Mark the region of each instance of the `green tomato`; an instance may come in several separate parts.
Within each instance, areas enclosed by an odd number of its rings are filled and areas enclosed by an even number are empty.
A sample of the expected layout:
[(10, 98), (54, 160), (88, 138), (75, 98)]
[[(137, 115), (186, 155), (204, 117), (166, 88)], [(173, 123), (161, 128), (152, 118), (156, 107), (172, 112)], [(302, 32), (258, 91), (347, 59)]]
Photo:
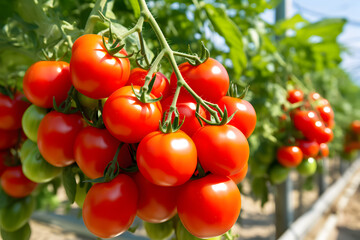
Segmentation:
[(76, 190), (75, 201), (77, 205), (81, 208), (83, 207), (83, 203), (84, 203), (88, 188), (89, 184), (91, 185), (91, 183), (86, 183), (84, 184), (77, 184)]
[(27, 197), (16, 200), (16, 201), (5, 208), (1, 209), (0, 214), (0, 225), (1, 229), (2, 229), (9, 232), (13, 232), (19, 229), (25, 225), (28, 221), (35, 208), (35, 199), (31, 196), (27, 196)]
[(92, 110), (98, 107), (99, 103), (99, 100), (101, 100), (101, 104), (102, 106), (103, 107), (107, 99), (108, 98), (98, 99), (93, 99), (82, 94), (78, 92), (78, 99), (81, 105), (87, 109), (90, 110)]
[(60, 174), (62, 170), (62, 168), (56, 167), (48, 163), (42, 156), (39, 151), (37, 146), (35, 150), (30, 152), (27, 157), (23, 160), (22, 169), (25, 176), (29, 179), (33, 181), (38, 183), (42, 183), (49, 182)]
[(266, 164), (254, 159), (251, 160), (253, 161), (249, 161), (250, 171), (251, 171), (251, 175), (255, 177), (262, 177), (266, 176), (268, 168), (269, 167), (268, 164)]
[(29, 139), (27, 139), (22, 145), (20, 151), (20, 159), (22, 163), (28, 155), (33, 151), (36, 149), (37, 149), (37, 144)]
[(33, 105), (30, 105), (24, 113), (22, 119), (22, 127), (25, 134), (29, 139), (35, 142), (37, 142), (37, 134), (40, 123), (43, 118), (47, 113), (47, 109), (41, 108), (37, 106)]
[(168, 238), (172, 233), (173, 231), (173, 222), (174, 221), (170, 220), (162, 223), (151, 223), (144, 221), (144, 227), (147, 233), (148, 237), (152, 240), (160, 240)]
[[(179, 219), (177, 222), (177, 223), (175, 232), (177, 240), (201, 240), (201, 239), (194, 236), (190, 233), (187, 230), (183, 225)], [(217, 236), (219, 237), (210, 238), (207, 240), (221, 240), (221, 236)]]
[(274, 166), (270, 168), (269, 177), (270, 175), (270, 181), (274, 184), (279, 184), (285, 181), (290, 171), (290, 169), (282, 166), (280, 165), (274, 165)]
[(297, 171), (302, 175), (307, 177), (312, 175), (316, 172), (317, 166), (316, 160), (313, 158), (307, 158), (309, 159), (304, 159), (297, 168)]
[(5, 229), (1, 229), (1, 235), (2, 239), (7, 240), (29, 240), (30, 238), (31, 233), (31, 229), (29, 223), (26, 223), (24, 226), (17, 230), (13, 232), (9, 232), (4, 230)]

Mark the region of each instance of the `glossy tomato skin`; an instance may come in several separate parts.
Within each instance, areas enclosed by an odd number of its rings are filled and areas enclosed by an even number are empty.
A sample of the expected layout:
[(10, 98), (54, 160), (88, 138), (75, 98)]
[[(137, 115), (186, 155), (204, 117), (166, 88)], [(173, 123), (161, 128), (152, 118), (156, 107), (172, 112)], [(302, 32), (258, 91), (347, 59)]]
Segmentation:
[(360, 120), (355, 120), (351, 122), (350, 127), (353, 132), (357, 134), (360, 134)]
[(4, 130), (0, 129), (0, 150), (8, 149), (9, 148), (14, 147), (17, 143), (21, 134), (19, 130)]
[[(89, 126), (81, 130), (76, 137), (74, 149), (75, 160), (80, 168), (86, 176), (92, 179), (98, 178), (103, 176), (106, 166), (112, 161), (119, 146), (122, 143), (114, 137), (109, 133), (107, 129), (101, 129)], [(123, 168), (129, 167), (132, 163), (131, 155), (128, 149), (128, 145), (124, 144), (121, 148), (118, 157), (119, 166)]]
[(310, 98), (315, 101), (320, 100), (321, 99), (321, 95), (320, 94), (316, 92), (312, 92), (311, 94), (310, 92)]
[(248, 171), (248, 163), (246, 163), (246, 164), (239, 173), (232, 175), (229, 177), (237, 184), (238, 184), (244, 180)]
[(302, 175), (306, 177), (310, 176), (314, 174), (315, 174), (317, 168), (317, 164), (314, 158), (306, 158), (308, 159), (304, 159), (298, 167), (297, 165), (297, 171)]
[(315, 138), (316, 140), (319, 144), (323, 143), (327, 143), (333, 140), (333, 131), (328, 127), (322, 126), (324, 127), (319, 127), (316, 132)]
[[(165, 75), (160, 72), (156, 72), (153, 76), (153, 78), (156, 73), (156, 77), (151, 93), (157, 98), (163, 96), (163, 99), (167, 97), (170, 93), (170, 86), (169, 81), (166, 77)], [(145, 70), (140, 68), (135, 68), (131, 70), (129, 79), (126, 85), (131, 86), (131, 85), (138, 86), (142, 87), (143, 86), (145, 82), (145, 78), (148, 72), (148, 71)]]
[(318, 155), (320, 148), (319, 144), (315, 141), (303, 140), (299, 140), (298, 142), (298, 146), (301, 150), (303, 154), (304, 157), (315, 157)]
[(195, 236), (201, 238), (209, 238), (221, 235), (228, 231), (235, 223), (240, 212), (241, 206), (241, 198), (240, 193), (235, 183), (230, 178), (223, 176), (210, 174), (200, 179), (190, 181), (183, 186), (180, 191), (177, 203), (178, 214), (182, 223), (189, 232)]
[(21, 100), (25, 96), (19, 92), (15, 92), (13, 99), (8, 96), (5, 95), (0, 93), (0, 129), (7, 130), (15, 130), (21, 128), (21, 118), (25, 111), (30, 105), (28, 102)]
[[(198, 95), (204, 99), (213, 103), (217, 103), (221, 97), (225, 96), (228, 90), (229, 86), (229, 77), (227, 72), (223, 65), (213, 58), (209, 58), (207, 61), (197, 66), (192, 66), (190, 63), (186, 62), (179, 65), (179, 69), (184, 79), (187, 83)], [(176, 89), (177, 85), (177, 79), (175, 73), (173, 72), (170, 78), (170, 88), (172, 93), (174, 93)], [(190, 95), (185, 89), (181, 89), (180, 95)]]
[(319, 112), (320, 116), (326, 124), (327, 123), (328, 123), (334, 119), (334, 114), (333, 110), (330, 105), (319, 105), (321, 106), (317, 106), (317, 111)]
[(39, 150), (44, 159), (54, 166), (58, 167), (62, 167), (67, 166), (75, 162), (74, 153), (73, 148), (77, 134), (82, 129), (84, 124), (82, 118), (79, 114), (65, 114), (53, 111), (49, 113), (42, 119), (38, 129), (38, 137), (37, 142)]
[(288, 95), (287, 99), (291, 104), (303, 101), (304, 95), (302, 91), (297, 89), (293, 89), (288, 91)]
[(67, 97), (67, 94), (71, 87), (71, 82), (69, 64), (65, 62), (59, 61), (40, 61), (33, 64), (26, 72), (23, 81), (23, 87), (24, 93), (27, 99), (31, 102), (37, 106), (44, 108), (53, 108), (53, 97), (55, 97), (56, 102), (58, 105), (64, 101)]
[(321, 157), (328, 157), (329, 155), (329, 148), (327, 144), (325, 143), (321, 143), (320, 145), (320, 149), (319, 153)]
[(242, 132), (235, 127), (230, 125), (223, 125), (221, 126), (205, 126), (198, 130), (192, 137), (198, 152), (198, 157), (202, 167), (207, 171), (224, 176), (230, 176), (239, 173), (246, 164), (249, 157), (249, 146), (246, 138), (242, 133)]
[[(184, 122), (181, 127), (180, 129), (185, 132), (185, 133), (191, 137), (200, 127), (201, 129), (201, 125), (195, 114), (196, 110), (196, 106), (197, 104), (194, 98), (190, 96), (179, 96), (176, 106), (179, 112), (179, 118), (180, 122)], [(161, 103), (163, 111), (168, 111), (173, 101), (173, 97), (169, 97), (161, 101)], [(200, 116), (201, 116), (206, 119), (206, 113), (203, 107), (201, 106), (200, 105), (199, 112)], [(201, 120), (202, 124), (205, 125), (205, 123)]]
[(191, 178), (197, 166), (197, 153), (195, 145), (191, 138), (179, 129), (177, 132), (165, 134), (159, 131), (156, 131), (149, 134), (141, 141), (138, 147), (136, 157), (139, 169), (142, 175), (149, 181), (154, 184), (162, 186), (177, 186), (183, 184)]
[(98, 183), (92, 186), (85, 198), (82, 212), (85, 225), (91, 233), (101, 238), (108, 238), (117, 236), (126, 231), (132, 224), (136, 215), (138, 198), (138, 192), (137, 187), (133, 180), (128, 175), (120, 174), (110, 182), (104, 183)]
[(159, 223), (164, 222), (168, 220), (173, 217), (176, 213), (176, 203), (178, 190), (178, 187), (165, 187), (154, 184), (150, 182), (138, 171), (133, 178), (138, 188), (139, 194), (139, 198), (137, 208), (137, 216), (143, 220), (147, 222), (154, 223)]
[[(137, 143), (149, 133), (157, 130), (162, 116), (162, 110), (160, 102), (150, 103), (142, 103), (137, 99), (132, 90), (131, 86), (125, 86), (114, 92), (106, 101), (103, 110), (103, 119), (106, 127), (111, 134), (122, 142), (131, 143)], [(139, 92), (140, 87), (134, 86), (135, 91)]]
[(29, 195), (34, 191), (37, 186), (37, 183), (33, 182), (26, 177), (23, 172), (21, 166), (17, 166), (15, 167), (8, 167), (4, 172), (1, 178), (1, 186), (4, 191), (10, 196), (14, 197), (15, 198), (20, 198), (25, 197)]
[(293, 118), (293, 122), (295, 127), (299, 130), (305, 134), (308, 130), (312, 128), (319, 119), (316, 113), (312, 111), (306, 111), (299, 110), (295, 111), (292, 118)]
[(280, 164), (285, 167), (294, 167), (298, 166), (301, 162), (303, 158), (303, 154), (300, 148), (296, 146), (285, 146), (280, 148), (279, 148), (277, 152), (277, 159)]
[(37, 134), (39, 126), (41, 121), (47, 113), (47, 109), (42, 108), (38, 107), (35, 105), (31, 105), (25, 112), (22, 118), (22, 127), (25, 134), (29, 139), (35, 142), (37, 141)]
[(226, 108), (230, 117), (236, 110), (236, 112), (234, 116), (228, 124), (234, 126), (240, 130), (245, 136), (247, 138), (251, 135), (255, 128), (256, 123), (257, 119), (255, 110), (251, 104), (248, 101), (241, 99), (226, 96), (221, 98), (219, 102), (217, 103), (223, 111), (225, 106)]
[[(72, 55), (70, 63), (71, 80), (75, 88), (81, 93), (88, 97), (96, 99), (105, 98), (111, 95), (116, 90), (124, 86), (128, 80), (130, 73), (130, 63), (128, 58), (119, 58), (111, 56), (104, 47), (101, 35), (86, 34), (76, 40), (72, 49)], [(125, 49), (121, 49), (119, 54), (127, 55)]]

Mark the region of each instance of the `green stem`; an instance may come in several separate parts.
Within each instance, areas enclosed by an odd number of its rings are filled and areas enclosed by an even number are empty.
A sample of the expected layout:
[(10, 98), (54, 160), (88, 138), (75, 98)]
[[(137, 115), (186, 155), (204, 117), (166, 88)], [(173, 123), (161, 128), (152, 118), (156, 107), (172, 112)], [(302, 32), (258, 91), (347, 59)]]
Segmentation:
[(140, 52), (143, 57), (144, 57), (147, 67), (151, 66), (150, 65), (150, 63), (147, 57), (145, 50), (145, 45), (142, 33), (140, 30), (138, 33), (138, 36), (140, 44), (140, 50), (141, 48)]
[(173, 50), (173, 54), (176, 56), (178, 56), (191, 59), (197, 61), (197, 62), (201, 62), (200, 58), (197, 56), (193, 55), (180, 52), (174, 51)]
[(174, 95), (171, 106), (170, 107), (167, 118), (165, 122), (166, 127), (167, 126), (171, 125), (172, 115), (176, 110), (176, 106), (177, 102), (180, 92), (182, 86), (178, 85), (174, 94)]
[(167, 50), (162, 50), (155, 59), (150, 68), (150, 69), (145, 78), (145, 82), (142, 88), (144, 92), (147, 92), (149, 86), (150, 80), (151, 80), (153, 75), (156, 71), (159, 64), (162, 59), (163, 58), (166, 51)]
[(102, 12), (104, 8), (107, 1), (108, 0), (97, 0), (94, 7), (91, 12), (88, 19), (87, 20), (84, 31), (84, 34), (89, 34), (93, 33), (94, 28), (97, 21), (101, 20), (99, 16), (98, 15), (98, 11), (100, 11)]
[(139, 17), (138, 21), (134, 27), (125, 33), (120, 36), (118, 36), (121, 40), (124, 39), (130, 35), (136, 32), (141, 32), (144, 21), (144, 17), (142, 16), (140, 16), (140, 19)]
[(233, 240), (233, 238), (229, 232), (227, 232), (224, 234), (227, 240)]

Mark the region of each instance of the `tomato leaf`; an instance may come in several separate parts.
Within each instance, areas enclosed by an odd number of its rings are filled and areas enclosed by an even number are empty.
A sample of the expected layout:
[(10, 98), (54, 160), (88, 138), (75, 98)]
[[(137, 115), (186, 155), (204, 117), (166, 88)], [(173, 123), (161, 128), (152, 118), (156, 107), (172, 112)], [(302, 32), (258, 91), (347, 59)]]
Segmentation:
[(12, 200), (14, 200), (4, 192), (2, 188), (0, 188), (0, 209), (3, 208), (7, 207), (11, 202), (12, 204)]
[(130, 3), (133, 9), (133, 13), (134, 11), (135, 18), (139, 18), (140, 16), (140, 8), (139, 4), (137, 0), (129, 0)]
[(76, 185), (75, 174), (72, 169), (73, 167), (71, 166), (67, 166), (69, 167), (64, 168), (62, 175), (62, 179), (66, 194), (70, 202), (70, 203), (74, 203), (76, 194)]

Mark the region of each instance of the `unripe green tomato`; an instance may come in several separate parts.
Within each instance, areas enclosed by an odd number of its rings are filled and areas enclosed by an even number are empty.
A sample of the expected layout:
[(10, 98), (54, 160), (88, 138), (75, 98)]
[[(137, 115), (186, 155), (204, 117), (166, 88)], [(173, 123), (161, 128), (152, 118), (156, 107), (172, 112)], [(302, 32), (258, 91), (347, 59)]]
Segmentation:
[[(176, 239), (179, 240), (201, 240), (201, 239), (194, 236), (190, 233), (187, 230), (183, 225), (179, 219), (176, 226), (175, 235), (176, 233)], [(207, 240), (221, 240), (221, 236), (217, 236), (219, 237), (210, 238)]]
[(276, 166), (271, 167), (269, 172), (270, 180), (273, 184), (279, 184), (285, 181), (290, 171), (290, 169), (279, 165), (274, 165)]
[(7, 240), (30, 240), (31, 230), (29, 223), (26, 223), (24, 226), (15, 231), (11, 232), (6, 231), (3, 229), (1, 229), (1, 235), (2, 239)]
[(37, 142), (37, 134), (40, 123), (43, 118), (47, 113), (47, 109), (38, 107), (39, 106), (31, 105), (24, 113), (22, 119), (22, 127), (25, 134), (28, 138), (34, 142)]
[(13, 232), (19, 229), (25, 225), (28, 221), (31, 216), (31, 215), (35, 209), (35, 200), (31, 195), (24, 198), (17, 200), (16, 201), (5, 208), (1, 209), (0, 214), (0, 228), (4, 230), (9, 232)]
[(144, 226), (148, 236), (151, 240), (162, 240), (167, 238), (172, 234), (173, 230), (173, 222), (171, 220), (161, 223), (151, 223), (144, 221)]
[(262, 177), (266, 176), (269, 165), (264, 163), (257, 161), (259, 160), (251, 160), (253, 161), (249, 161), (251, 175), (255, 177)]
[(307, 177), (312, 175), (316, 172), (317, 164), (315, 159), (313, 158), (307, 158), (309, 159), (304, 159), (297, 168), (297, 171), (302, 175)]
[(84, 186), (80, 186), (80, 184), (77, 184), (76, 190), (75, 201), (77, 205), (81, 208), (83, 207), (83, 203), (84, 203), (87, 192), (87, 188), (88, 184), (92, 184), (90, 183), (84, 183), (86, 184), (81, 184)]
[(27, 139), (22, 145), (20, 151), (20, 159), (22, 163), (28, 155), (33, 151), (36, 149), (37, 149), (37, 144), (29, 139)]
[(42, 156), (39, 151), (37, 147), (36, 148), (36, 149), (30, 152), (27, 157), (23, 160), (22, 167), (23, 172), (25, 176), (29, 179), (34, 182), (41, 183), (49, 182), (60, 174), (62, 170), (62, 168), (58, 167), (56, 167), (48, 163)]
[[(84, 107), (89, 110), (92, 110), (98, 107), (99, 102), (99, 99), (93, 99), (82, 94), (78, 92), (78, 99), (81, 105)], [(101, 101), (102, 107), (103, 107), (107, 98), (102, 98), (104, 99), (100, 99)]]

